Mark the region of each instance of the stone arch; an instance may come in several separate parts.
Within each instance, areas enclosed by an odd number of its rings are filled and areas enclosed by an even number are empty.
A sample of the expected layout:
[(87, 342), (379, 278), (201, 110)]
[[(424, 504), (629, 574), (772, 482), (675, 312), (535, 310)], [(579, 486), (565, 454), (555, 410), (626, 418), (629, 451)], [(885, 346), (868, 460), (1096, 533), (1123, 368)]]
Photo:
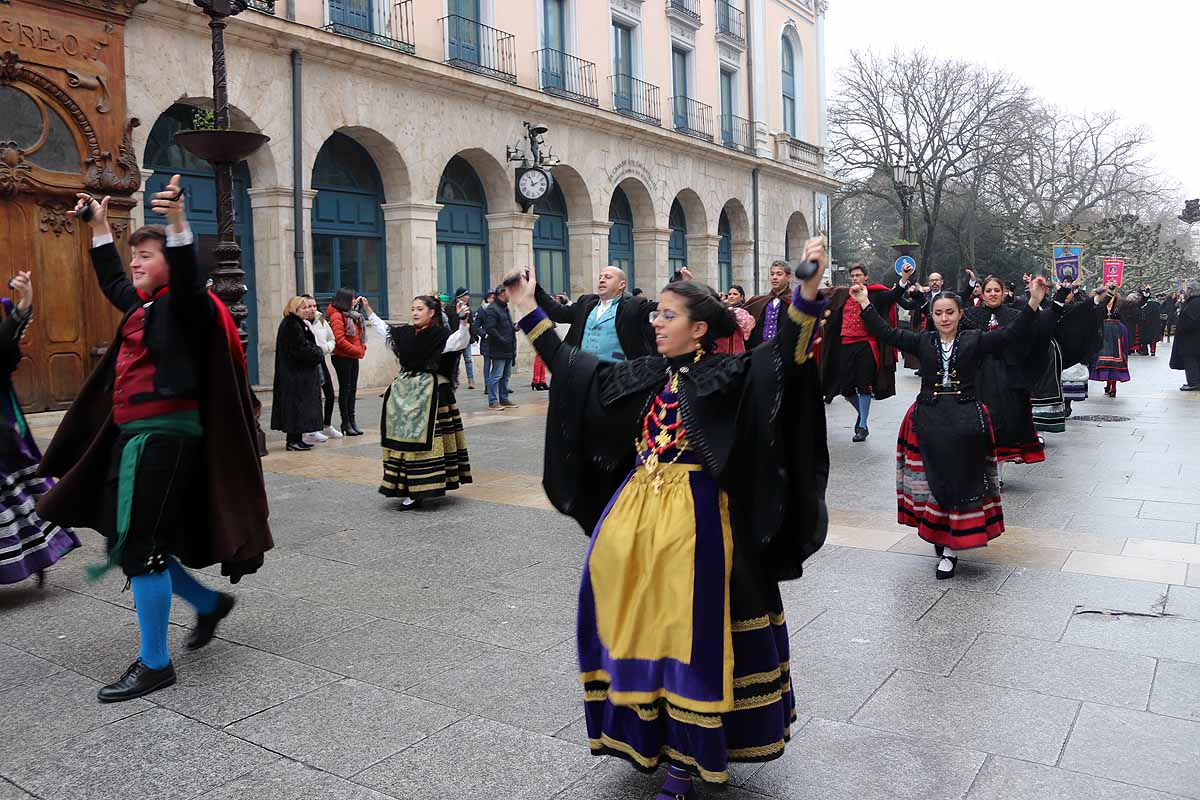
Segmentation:
[(411, 197), (411, 182), (407, 165), (393, 141), (372, 128), (360, 126), (347, 126), (336, 129), (336, 132), (346, 135), (362, 146), (372, 158), (383, 182), (385, 202), (389, 204), (395, 203), (408, 202)]
[(488, 212), (492, 214), (517, 211), (512, 175), (488, 150), (481, 148), (468, 148), (454, 154), (467, 161), (480, 179), (486, 195)]
[(748, 214), (742, 202), (736, 198), (730, 198), (724, 205), (722, 209), (729, 223), (732, 236), (734, 242), (747, 242), (752, 240), (752, 233)]
[(567, 206), (567, 214), (570, 220), (578, 222), (595, 220), (594, 208), (591, 196), (585, 180), (578, 170), (568, 164), (560, 164), (553, 167), (552, 172), (554, 180), (561, 190)]
[(807, 221), (803, 213), (795, 210), (789, 217), (785, 231), (784, 252), (786, 260), (793, 261), (800, 259), (803, 249), (804, 243), (810, 236), (810, 229)]
[[(633, 217), (633, 224), (635, 229), (649, 229), (657, 226), (657, 212), (651, 192), (639, 178), (632, 176), (627, 176), (617, 182), (615, 188), (620, 188), (625, 194), (628, 200)], [(607, 199), (611, 198), (612, 192), (610, 191)]]
[(687, 217), (687, 230), (689, 235), (707, 234), (710, 230), (709, 215), (702, 200), (697, 192), (690, 188), (683, 188), (675, 196)]

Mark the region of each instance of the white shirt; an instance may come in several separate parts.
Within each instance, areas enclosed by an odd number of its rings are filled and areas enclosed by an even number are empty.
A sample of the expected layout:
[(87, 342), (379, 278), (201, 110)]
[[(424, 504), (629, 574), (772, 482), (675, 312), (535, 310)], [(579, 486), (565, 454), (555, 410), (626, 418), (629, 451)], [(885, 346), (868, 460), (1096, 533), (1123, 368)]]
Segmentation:
[[(464, 350), (470, 343), (470, 327), (460, 327), (449, 336), (443, 349), (443, 353), (449, 353)], [(367, 321), (385, 340), (390, 334), (390, 326), (373, 311)]]
[(607, 300), (601, 298), (598, 303), (594, 311), (597, 320), (604, 318), (612, 307), (616, 301), (616, 298)]

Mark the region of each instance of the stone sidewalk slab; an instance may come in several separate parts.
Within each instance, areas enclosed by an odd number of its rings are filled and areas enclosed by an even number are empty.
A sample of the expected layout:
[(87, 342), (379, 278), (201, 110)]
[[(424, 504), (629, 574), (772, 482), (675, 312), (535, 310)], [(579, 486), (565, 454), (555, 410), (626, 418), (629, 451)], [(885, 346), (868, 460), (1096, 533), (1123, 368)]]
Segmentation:
[(956, 590), (951, 588), (920, 620), (924, 623), (949, 628), (957, 626), (967, 629), (1057, 641), (1064, 633), (1074, 611), (1074, 605), (1062, 603), (1032, 601), (1019, 597)]
[(855, 724), (918, 738), (1053, 765), (1057, 760), (1079, 707), (1079, 702), (951, 678), (944, 678), (900, 671), (890, 678), (850, 721)]
[(1159, 617), (1119, 616), (1091, 614), (1080, 614), (1073, 618), (1063, 638), (1063, 642), (1192, 663), (1200, 663), (1200, 621), (1181, 618)]
[(452, 724), (464, 716), (461, 712), (357, 681), (346, 679), (293, 699), (229, 727), (227, 732), (281, 754), (343, 777), (347, 778)]
[(388, 796), (338, 777), (294, 761), (281, 759), (270, 765), (243, 776), (205, 794), (196, 800), (245, 800), (250, 797), (256, 800), (392, 800)]
[(977, 634), (973, 631), (922, 623), (907, 623), (843, 611), (829, 610), (792, 636), (791, 645), (794, 652), (811, 654), (816, 657), (856, 661), (875, 666), (909, 669), (936, 674), (948, 674), (973, 642)]
[(1200, 722), (1200, 664), (1192, 664), (1159, 659), (1149, 709), (1152, 712), (1196, 722)]
[(781, 758), (767, 763), (750, 778), (747, 789), (778, 798), (819, 798), (823, 800), (957, 800), (967, 790), (986, 757), (984, 753), (892, 734), (840, 722), (814, 719), (795, 735)]
[(1084, 704), (1060, 762), (1060, 767), (1192, 798), (1200, 798), (1200, 723), (1170, 718), (1152, 714), (1089, 704)]
[(1048, 695), (1142, 710), (1146, 708), (1155, 674), (1156, 663), (1153, 658), (1086, 647), (1027, 639), (1013, 636), (983, 633), (952, 672), (951, 677), (1017, 689), (1026, 689)]
[(28, 753), (4, 764), (4, 774), (42, 800), (144, 800), (157, 797), (193, 797), (274, 761), (277, 757), (261, 748), (164, 709), (151, 709), (66, 741), (62, 745)]
[(472, 717), (467, 718), (357, 775), (355, 781), (394, 797), (409, 800), (444, 800), (455, 797), (502, 798), (506, 800), (542, 800), (553, 796), (598, 764), (586, 748), (490, 720)]
[(1018, 797), (1033, 800), (1176, 800), (1176, 796), (1168, 795), (1152, 790), (1056, 768), (993, 755), (980, 772), (965, 800), (1013, 800)]

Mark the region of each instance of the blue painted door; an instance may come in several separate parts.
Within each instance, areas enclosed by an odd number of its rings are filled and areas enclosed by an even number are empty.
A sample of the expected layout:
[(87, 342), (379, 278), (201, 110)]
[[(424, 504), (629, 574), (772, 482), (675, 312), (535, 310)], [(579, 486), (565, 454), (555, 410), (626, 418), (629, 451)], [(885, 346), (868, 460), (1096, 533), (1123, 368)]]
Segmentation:
[(481, 64), (480, 49), (481, 32), (479, 0), (448, 0), (447, 7), (449, 16), (447, 20), (447, 60), (458, 60), (476, 64)]
[(372, 0), (329, 0), (330, 23), (346, 25), (362, 31), (372, 31)]

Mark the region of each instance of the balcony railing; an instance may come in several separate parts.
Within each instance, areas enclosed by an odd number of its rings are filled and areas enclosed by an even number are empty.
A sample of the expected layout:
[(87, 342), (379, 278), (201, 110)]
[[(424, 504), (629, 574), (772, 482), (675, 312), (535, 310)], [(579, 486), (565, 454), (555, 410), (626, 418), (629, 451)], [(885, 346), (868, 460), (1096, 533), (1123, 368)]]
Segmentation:
[(726, 147), (744, 152), (750, 152), (750, 123), (747, 119), (731, 114), (721, 114), (720, 119), (720, 125), (721, 143)]
[(670, 97), (674, 129), (689, 136), (713, 142), (712, 123), (712, 111), (711, 107), (692, 98), (684, 96)]
[(727, 0), (717, 0), (716, 10), (717, 14), (717, 34), (728, 38), (742, 45), (746, 45), (745, 32), (744, 13)]
[(660, 88), (627, 74), (617, 74), (609, 77), (613, 111), (626, 116), (657, 126), (661, 126)]
[(774, 135), (776, 160), (790, 163), (807, 168), (816, 172), (822, 172), (824, 168), (824, 153), (821, 148), (794, 138), (785, 133), (780, 132)]
[(449, 15), (442, 18), (445, 64), (486, 75), (511, 83), (516, 83), (515, 37), (511, 34), (482, 24), (476, 20), (458, 15)]
[(271, 15), (275, 15), (275, 0), (247, 0), (246, 7), (252, 10)]
[(552, 48), (545, 48), (535, 52), (539, 68), (540, 89), (546, 93), (594, 106), (599, 106), (595, 64)]
[(324, 27), (325, 31), (415, 55), (415, 44), (413, 18), (413, 0), (400, 0), (393, 7), (385, 22), (385, 29), (381, 31), (370, 30), (371, 23), (369, 19), (360, 19), (356, 17), (347, 17), (332, 22)]
[(680, 14), (690, 19), (698, 25), (701, 21), (700, 4), (701, 0), (666, 0), (666, 9), (669, 15), (673, 12)]

